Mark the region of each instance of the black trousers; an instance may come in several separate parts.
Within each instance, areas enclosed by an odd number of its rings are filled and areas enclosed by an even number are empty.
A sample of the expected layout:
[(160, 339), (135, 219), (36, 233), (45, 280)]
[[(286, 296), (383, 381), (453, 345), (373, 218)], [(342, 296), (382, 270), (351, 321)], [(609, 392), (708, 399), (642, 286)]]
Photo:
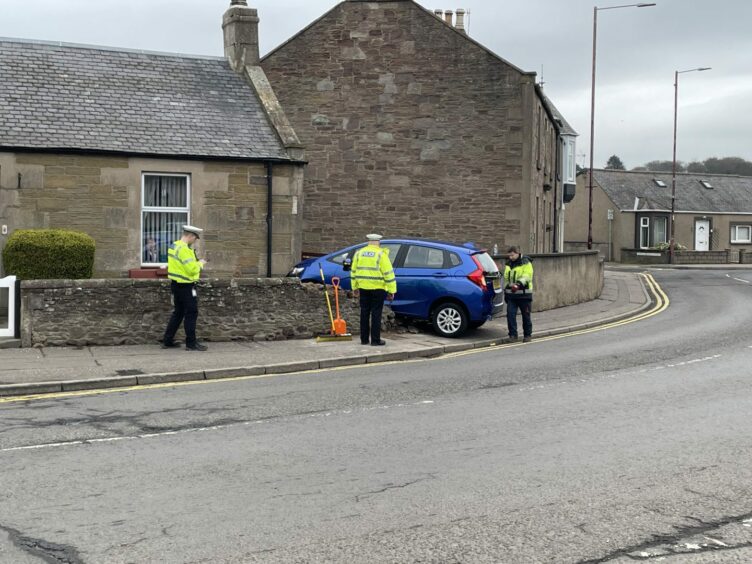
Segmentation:
[(372, 343), (380, 341), (380, 336), (382, 316), (385, 299), (387, 294), (385, 290), (360, 290), (360, 334), (361, 342), (365, 344), (369, 342), (369, 334)]
[(510, 337), (518, 337), (517, 318), (517, 312), (520, 311), (522, 315), (523, 334), (526, 338), (532, 336), (532, 325), (531, 314), (532, 298), (521, 298), (513, 297), (507, 294), (506, 296), (507, 304), (507, 312), (508, 332)]
[(186, 336), (186, 345), (189, 346), (196, 344), (196, 323), (198, 315), (198, 304), (197, 297), (194, 295), (195, 285), (190, 283), (178, 283), (172, 280), (171, 289), (173, 298), (174, 310), (166, 328), (164, 336), (164, 343), (172, 343), (176, 333), (182, 322), (184, 325), (184, 329)]

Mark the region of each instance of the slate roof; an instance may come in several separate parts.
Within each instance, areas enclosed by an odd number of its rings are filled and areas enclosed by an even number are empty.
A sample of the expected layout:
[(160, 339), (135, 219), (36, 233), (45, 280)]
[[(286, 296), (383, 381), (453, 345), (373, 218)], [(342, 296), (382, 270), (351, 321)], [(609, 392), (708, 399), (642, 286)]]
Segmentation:
[(223, 58), (180, 55), (89, 46), (0, 38), (0, 148), (27, 149), (77, 150), (161, 156), (257, 159), (290, 159), (252, 88)]
[[(752, 213), (752, 177), (725, 175), (682, 173), (676, 173), (676, 211), (719, 213)], [(640, 198), (637, 208), (641, 210), (671, 210), (671, 173), (602, 170), (594, 169), (593, 181), (602, 188), (617, 207), (623, 211), (632, 211), (635, 207), (635, 198)], [(667, 187), (660, 187), (655, 183), (655, 179), (662, 180)], [(712, 189), (704, 188), (700, 180), (710, 183)]]
[(543, 103), (547, 108), (552, 117), (557, 123), (561, 135), (579, 136), (579, 134), (574, 129), (566, 120), (561, 112), (556, 107), (550, 99), (543, 93), (543, 89), (539, 86), (538, 91)]

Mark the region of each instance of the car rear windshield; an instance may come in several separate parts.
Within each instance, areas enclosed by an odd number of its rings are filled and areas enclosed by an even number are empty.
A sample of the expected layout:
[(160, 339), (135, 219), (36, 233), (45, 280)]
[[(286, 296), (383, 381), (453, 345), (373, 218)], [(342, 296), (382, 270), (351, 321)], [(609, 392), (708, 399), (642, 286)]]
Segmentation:
[(479, 262), (483, 268), (484, 272), (491, 273), (495, 273), (499, 272), (497, 265), (489, 254), (485, 252), (480, 252), (473, 255)]

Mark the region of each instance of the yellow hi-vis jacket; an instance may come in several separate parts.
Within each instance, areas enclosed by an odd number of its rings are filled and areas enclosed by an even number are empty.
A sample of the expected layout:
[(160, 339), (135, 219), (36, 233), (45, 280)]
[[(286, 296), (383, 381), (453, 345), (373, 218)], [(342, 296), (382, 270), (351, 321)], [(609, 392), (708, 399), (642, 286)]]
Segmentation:
[(356, 252), (352, 260), (351, 275), (352, 290), (384, 290), (389, 294), (395, 294), (397, 290), (396, 280), (392, 265), (388, 256), (388, 249), (377, 246), (369, 245)]
[(194, 250), (181, 240), (177, 240), (168, 249), (168, 278), (179, 283), (193, 283), (199, 280), (200, 274), (202, 269), (202, 265), (196, 257)]
[[(505, 265), (504, 275), (505, 294), (520, 298), (532, 298), (533, 292), (533, 280), (534, 270), (531, 260), (525, 256), (520, 256), (517, 261), (509, 262)], [(514, 293), (510, 291), (510, 287), (515, 284), (522, 285), (522, 290)]]

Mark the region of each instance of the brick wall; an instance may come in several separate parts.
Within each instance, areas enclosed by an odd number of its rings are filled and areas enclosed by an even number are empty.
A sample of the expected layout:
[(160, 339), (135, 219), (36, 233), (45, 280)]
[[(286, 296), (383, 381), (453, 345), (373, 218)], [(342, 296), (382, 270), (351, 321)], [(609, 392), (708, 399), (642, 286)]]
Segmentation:
[[(69, 281), (63, 280), (26, 281), (22, 283), (22, 346), (59, 346), (114, 345), (155, 343), (162, 335), (171, 312), (169, 282), (157, 280), (100, 280)], [(198, 289), (200, 309), (197, 332), (200, 339), (215, 340), (281, 340), (297, 338), (308, 338), (329, 328), (328, 314), (321, 284), (303, 284), (293, 278), (274, 278), (270, 279), (231, 279), (202, 281)], [(347, 321), (349, 330), (358, 332), (358, 300), (341, 296), (342, 317)], [(393, 315), (385, 308), (385, 324), (393, 323)], [(181, 328), (179, 339), (184, 339)]]
[[(0, 223), (8, 225), (10, 233), (17, 229), (46, 228), (64, 228), (86, 232), (96, 240), (95, 277), (122, 277), (131, 269), (141, 267), (141, 232), (142, 172), (189, 174), (191, 182), (191, 222), (207, 230), (198, 245), (200, 255), (211, 260), (207, 271), (213, 275), (256, 276), (266, 274), (266, 205), (267, 191), (266, 172), (264, 163), (186, 161), (182, 160), (0, 152)], [(275, 164), (273, 175), (273, 211), (274, 217), (273, 274), (285, 274), (300, 257), (302, 216), (293, 213), (293, 208), (302, 206), (303, 170), (301, 166)], [(0, 252), (8, 237), (0, 235)]]
[[(374, 231), (390, 236), (416, 236), (475, 242), (489, 246), (542, 244), (554, 234), (546, 231), (553, 192), (543, 193), (544, 178), (553, 176), (554, 132), (544, 111), (537, 123), (539, 100), (534, 92), (534, 78), (505, 63), (412, 2), (343, 2), (322, 18), (260, 62), (305, 148), (309, 165), (306, 172), (303, 249), (310, 252), (326, 252), (363, 239), (364, 234)], [(535, 210), (537, 193), (541, 220), (533, 227), (530, 216)], [(541, 139), (540, 169), (536, 167), (538, 135)]]

